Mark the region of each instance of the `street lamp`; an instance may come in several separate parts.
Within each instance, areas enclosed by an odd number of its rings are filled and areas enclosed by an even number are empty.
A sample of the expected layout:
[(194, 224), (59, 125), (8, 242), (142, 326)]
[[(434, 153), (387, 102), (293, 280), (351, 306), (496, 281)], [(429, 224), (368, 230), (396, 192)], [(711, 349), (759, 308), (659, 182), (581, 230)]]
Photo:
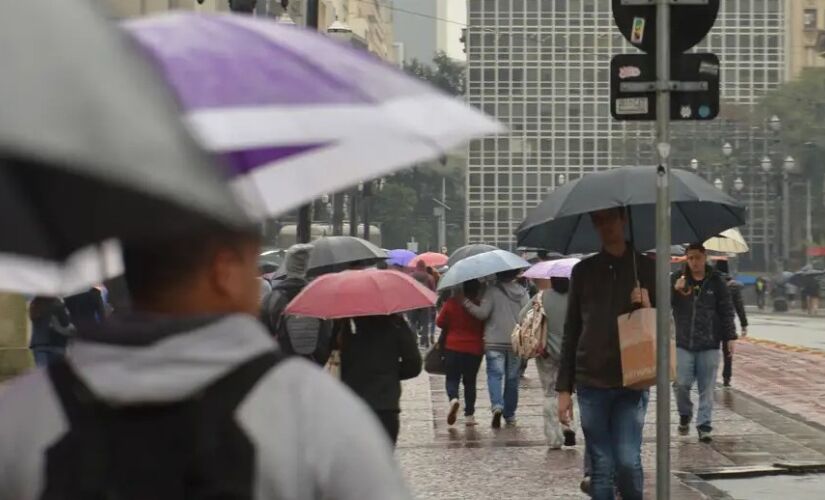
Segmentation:
[(690, 161), (690, 167), (694, 172), (698, 170), (699, 166), (699, 162), (696, 158), (692, 158)]
[(744, 182), (741, 177), (737, 177), (734, 182), (733, 186), (736, 192), (741, 192), (744, 188)]
[(791, 156), (790, 155), (785, 158), (785, 159), (783, 163), (783, 166), (786, 173), (792, 173), (795, 171), (796, 165), (795, 159)]
[(565, 184), (566, 182), (566, 178), (565, 174), (559, 174), (557, 178), (557, 185), (559, 185), (560, 186)]
[(761, 161), (761, 166), (763, 170), (766, 174), (770, 173), (772, 169), (772, 163), (771, 159), (767, 156), (765, 156)]
[(776, 115), (772, 115), (769, 120), (769, 125), (770, 129), (774, 132), (778, 132), (781, 130), (782, 124), (780, 118)]
[(728, 158), (732, 155), (733, 151), (733, 147), (732, 146), (729, 142), (725, 142), (722, 148), (723, 155), (727, 158)]
[(716, 178), (713, 183), (713, 184), (717, 189), (722, 190), (724, 189), (724, 185), (723, 181), (719, 178)]

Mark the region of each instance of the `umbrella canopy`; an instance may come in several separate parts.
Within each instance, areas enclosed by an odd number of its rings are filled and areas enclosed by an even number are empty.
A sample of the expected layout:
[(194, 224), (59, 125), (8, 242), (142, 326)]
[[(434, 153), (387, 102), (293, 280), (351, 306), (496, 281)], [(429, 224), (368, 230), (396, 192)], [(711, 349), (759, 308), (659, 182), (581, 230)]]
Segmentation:
[(0, 8), (0, 64), (6, 76), (0, 87), (0, 233), (15, 236), (0, 238), (0, 252), (60, 262), (80, 249), (110, 239), (146, 242), (156, 238), (183, 233), (211, 223), (232, 227), (248, 225), (247, 216), (235, 200), (212, 158), (200, 149), (181, 123), (176, 102), (148, 63), (134, 51), (133, 44), (97, 10), (97, 3), (81, 0), (28, 0), (21, 2), (3, 2)]
[[(541, 247), (567, 254), (598, 250), (602, 245), (590, 221), (589, 212), (626, 206), (634, 231), (627, 234), (637, 248), (655, 248), (656, 167), (624, 167), (587, 175), (557, 188), (522, 222), (517, 231), (519, 245)], [(672, 173), (671, 196), (671, 243), (702, 242), (730, 228), (745, 225), (746, 209), (735, 200), (694, 174), (683, 170), (674, 169)]]
[(368, 265), (376, 263), (387, 258), (387, 252), (368, 241), (353, 236), (333, 236), (320, 238), (312, 242), (313, 248), (311, 252), (308, 267), (308, 275), (317, 276), (325, 273), (342, 271), (354, 263), (360, 263)]
[(746, 253), (749, 251), (749, 247), (739, 229), (733, 228), (722, 232), (717, 236), (708, 239), (704, 243), (705, 249), (719, 252), (737, 254)]
[(569, 279), (571, 275), (573, 267), (581, 260), (577, 258), (566, 258), (550, 261), (543, 261), (533, 265), (528, 270), (524, 272), (523, 277), (528, 278), (537, 279), (565, 278)]
[(435, 158), (475, 137), (500, 132), (503, 127), (473, 108), (396, 69), (368, 53), (313, 32), (250, 16), (175, 13), (125, 22), (124, 27), (154, 59), (183, 102), (189, 122), (206, 148), (223, 155), (238, 178), (238, 188), (250, 198), (260, 199), (266, 214), (278, 214), (319, 196), (424, 160)]
[(416, 257), (416, 253), (406, 249), (393, 249), (388, 252), (388, 264), (401, 267), (407, 267), (411, 261)]
[(416, 267), (419, 262), (424, 262), (428, 267), (439, 268), (447, 265), (449, 258), (444, 254), (433, 252), (425, 252), (412, 259), (409, 263), (409, 267)]
[(499, 249), (497, 247), (486, 244), (469, 244), (456, 249), (449, 257), (447, 264), (450, 267), (452, 267), (461, 260), (471, 256)]
[(788, 278), (788, 281), (794, 285), (802, 287), (811, 282), (811, 280), (816, 280), (825, 275), (825, 269), (816, 269), (810, 265), (806, 265), (801, 269)]
[(433, 307), (437, 298), (436, 294), (406, 274), (392, 270), (364, 269), (324, 275), (314, 280), (297, 295), (284, 311), (289, 314), (330, 319), (393, 314), (417, 309)]
[(453, 287), (470, 280), (477, 279), (507, 271), (527, 268), (531, 265), (522, 258), (508, 251), (498, 249), (469, 257), (460, 261), (443, 275), (438, 286), (438, 291)]

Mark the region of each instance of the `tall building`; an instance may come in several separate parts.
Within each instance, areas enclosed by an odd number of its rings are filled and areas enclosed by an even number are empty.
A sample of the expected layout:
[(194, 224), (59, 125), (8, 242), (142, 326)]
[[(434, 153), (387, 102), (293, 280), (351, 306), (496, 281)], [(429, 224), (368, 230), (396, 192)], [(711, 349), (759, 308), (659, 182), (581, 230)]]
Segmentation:
[(825, 67), (825, 60), (822, 56), (825, 45), (825, 0), (795, 0), (787, 2), (786, 12), (787, 16), (787, 65), (786, 74), (790, 79), (798, 77), (802, 69), (810, 67)]
[[(613, 24), (610, 2), (597, 0), (469, 0), (468, 5), (467, 46), (469, 102), (509, 125), (510, 133), (472, 142), (468, 160), (466, 233), (468, 240), (512, 248), (516, 244), (513, 232), (528, 211), (556, 186), (600, 169), (653, 163), (654, 157), (652, 124), (643, 122), (617, 122), (609, 114), (609, 60), (614, 54), (634, 52)], [(784, 12), (782, 0), (738, 0), (724, 3), (715, 26), (697, 50), (711, 50), (721, 56), (723, 108), (752, 107), (764, 93), (780, 84), (784, 78)], [(689, 165), (689, 159), (676, 148), (674, 166)], [(689, 132), (692, 127), (712, 127), (706, 123), (680, 127)], [(718, 136), (708, 136), (709, 140), (719, 141)]]
[(228, 0), (205, 0), (201, 3), (196, 0), (107, 0), (116, 16), (126, 18), (153, 14), (171, 10), (183, 10), (212, 12), (229, 10), (228, 4)]

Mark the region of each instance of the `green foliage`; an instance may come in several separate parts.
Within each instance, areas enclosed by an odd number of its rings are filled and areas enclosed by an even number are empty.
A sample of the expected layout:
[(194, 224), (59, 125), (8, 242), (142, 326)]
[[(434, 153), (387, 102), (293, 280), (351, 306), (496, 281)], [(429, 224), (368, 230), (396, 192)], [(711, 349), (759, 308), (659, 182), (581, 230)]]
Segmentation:
[(466, 87), (466, 79), (465, 66), (461, 63), (450, 58), (441, 50), (435, 56), (433, 60), (433, 66), (425, 64), (415, 59), (405, 65), (405, 71), (422, 79), (425, 80), (444, 91), (452, 95), (464, 95)]

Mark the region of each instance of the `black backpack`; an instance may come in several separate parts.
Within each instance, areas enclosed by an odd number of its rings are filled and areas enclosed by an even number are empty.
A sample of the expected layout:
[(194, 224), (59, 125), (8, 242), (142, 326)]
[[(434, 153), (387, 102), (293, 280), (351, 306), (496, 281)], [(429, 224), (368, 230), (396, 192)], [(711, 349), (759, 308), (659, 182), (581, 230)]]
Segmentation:
[(235, 410), (259, 380), (279, 362), (280, 354), (268, 352), (240, 365), (193, 397), (181, 402), (114, 407), (96, 398), (64, 360), (49, 365), (49, 375), (67, 418), (69, 431), (46, 452), (45, 488), (40, 500), (250, 500), (254, 497), (255, 447), (235, 420)]

